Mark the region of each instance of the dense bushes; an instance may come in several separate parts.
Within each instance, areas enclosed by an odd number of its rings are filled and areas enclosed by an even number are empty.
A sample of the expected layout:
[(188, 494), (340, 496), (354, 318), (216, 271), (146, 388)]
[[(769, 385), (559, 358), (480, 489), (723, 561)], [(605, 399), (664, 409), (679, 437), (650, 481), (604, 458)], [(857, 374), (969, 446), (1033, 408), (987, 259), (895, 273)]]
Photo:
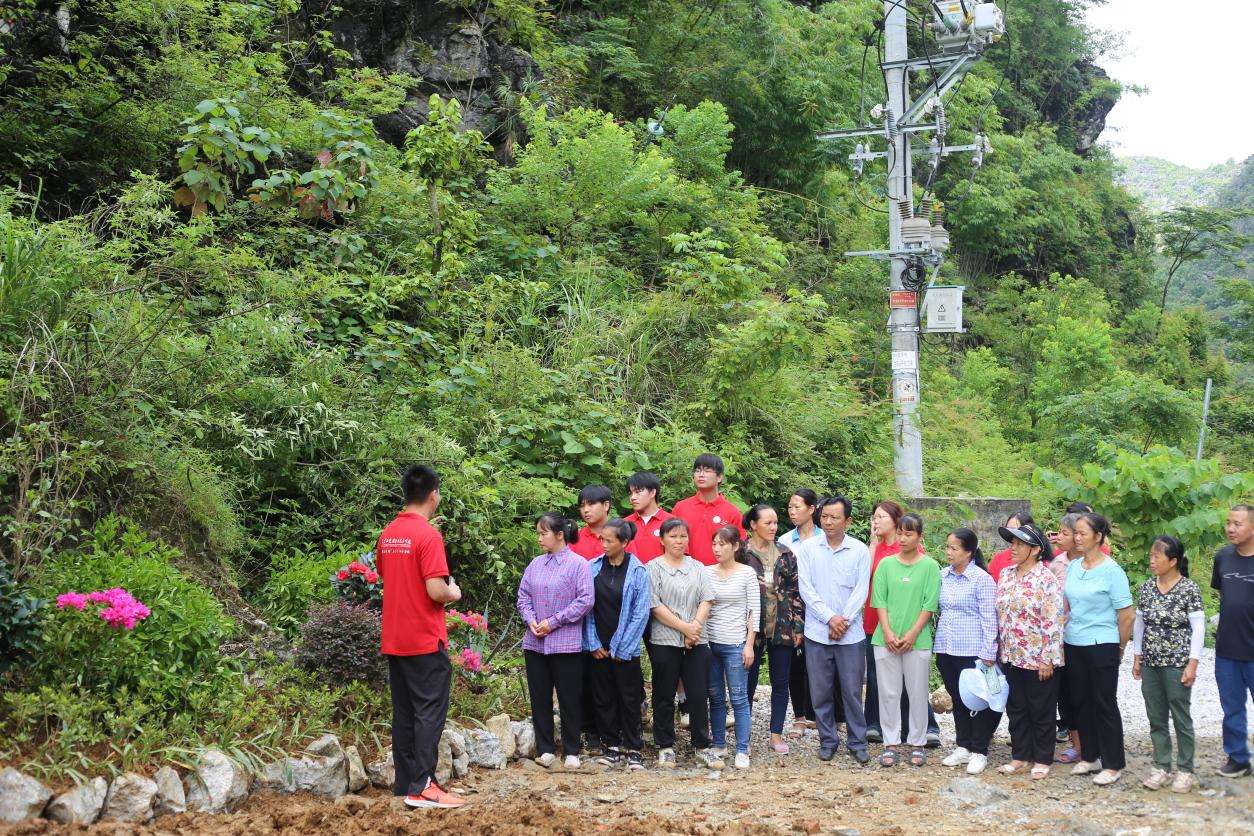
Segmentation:
[(379, 684), (385, 681), (387, 673), (383, 658), (380, 654), (381, 638), (381, 614), (377, 609), (365, 604), (350, 604), (344, 601), (337, 601), (326, 606), (312, 608), (306, 621), (301, 628), (301, 636), (296, 656), (298, 664), (307, 669), (321, 674), (336, 682), (363, 681)]
[(46, 602), (35, 597), (15, 583), (7, 567), (0, 562), (0, 676), (16, 665), (26, 662), (41, 646), (40, 614)]
[(361, 549), (344, 543), (325, 543), (320, 551), (294, 550), (273, 556), (270, 566), (270, 573), (259, 595), (259, 601), (263, 616), (271, 625), (292, 635), (296, 635), (312, 604), (329, 602), (336, 596), (331, 580), (337, 571), (361, 554)]

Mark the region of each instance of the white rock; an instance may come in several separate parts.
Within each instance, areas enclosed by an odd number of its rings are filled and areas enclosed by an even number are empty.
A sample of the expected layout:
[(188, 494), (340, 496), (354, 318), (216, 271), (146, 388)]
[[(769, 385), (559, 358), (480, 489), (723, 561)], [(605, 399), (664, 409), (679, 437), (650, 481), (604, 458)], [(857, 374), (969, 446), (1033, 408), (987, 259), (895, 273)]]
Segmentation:
[(45, 816), (53, 821), (64, 824), (91, 824), (99, 817), (104, 806), (110, 784), (104, 777), (98, 777), (54, 798), (45, 811)]
[(503, 756), (508, 760), (515, 756), (516, 746), (516, 741), (509, 715), (502, 713), (489, 718), (485, 723), (485, 729), (497, 736)]
[(468, 752), (465, 734), (463, 730), (456, 726), (451, 725), (446, 727), (442, 733), (442, 737), (447, 737), (453, 757), (458, 757), (465, 756)]
[(103, 811), (100, 817), (100, 821), (147, 822), (153, 818), (153, 807), (158, 788), (155, 782), (143, 776), (133, 773), (127, 773), (114, 779), (109, 787)]
[(459, 778), (466, 776), (470, 770), (470, 759), (468, 754), (464, 755), (452, 757), (452, 769), (454, 777)]
[(367, 767), (367, 774), (372, 785), (381, 789), (392, 790), (395, 783), (395, 770), (392, 751), (389, 747), (384, 760), (374, 762)]
[(358, 792), (365, 788), (370, 783), (358, 749), (355, 745), (345, 746), (348, 772), (348, 791), (353, 792)]
[(12, 768), (0, 769), (0, 822), (14, 823), (39, 816), (44, 810), (52, 796), (52, 792), (40, 782)]
[(515, 739), (515, 753), (518, 758), (535, 758), (537, 753), (534, 728), (530, 720), (518, 721), (511, 724)]
[(435, 780), (442, 784), (447, 784), (453, 776), (453, 758), (450, 743), (446, 733), (442, 734), (438, 744), (438, 750), (437, 763), (435, 771)]
[(153, 777), (158, 789), (153, 812), (158, 816), (179, 814), (185, 812), (187, 808), (185, 791), (181, 780), (176, 770), (167, 765), (159, 768)]
[(189, 773), (185, 782), (187, 807), (192, 811), (216, 813), (233, 809), (247, 799), (251, 785), (251, 779), (245, 770), (215, 747), (200, 751), (195, 770)]
[(506, 765), (506, 759), (502, 751), (500, 739), (490, 731), (476, 729), (471, 729), (466, 732), (467, 750), (471, 764), (486, 768), (501, 769)]

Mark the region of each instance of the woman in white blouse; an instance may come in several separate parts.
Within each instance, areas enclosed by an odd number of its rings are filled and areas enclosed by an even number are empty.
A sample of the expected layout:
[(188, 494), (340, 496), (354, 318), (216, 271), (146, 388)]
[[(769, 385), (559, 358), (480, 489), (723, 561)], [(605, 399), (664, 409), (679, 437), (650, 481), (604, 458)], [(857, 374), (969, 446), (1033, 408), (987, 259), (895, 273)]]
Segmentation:
[(729, 692), (735, 722), (736, 742), (735, 766), (740, 769), (749, 768), (750, 712), (747, 690), (747, 673), (754, 660), (753, 647), (760, 620), (760, 597), (757, 575), (747, 562), (739, 532), (734, 526), (724, 526), (715, 532), (711, 546), (718, 563), (705, 568), (714, 591), (714, 599), (704, 631), (712, 656), (709, 681), (710, 719), (715, 754), (725, 755), (727, 698)]

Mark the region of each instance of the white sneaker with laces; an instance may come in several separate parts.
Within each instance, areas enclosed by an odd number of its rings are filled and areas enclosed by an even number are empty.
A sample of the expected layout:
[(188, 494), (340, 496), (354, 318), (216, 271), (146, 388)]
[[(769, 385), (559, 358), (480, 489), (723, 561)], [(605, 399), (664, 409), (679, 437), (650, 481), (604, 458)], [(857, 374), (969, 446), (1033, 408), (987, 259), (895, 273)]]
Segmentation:
[(568, 771), (576, 771), (580, 769), (582, 765), (580, 758), (575, 755), (570, 755), (565, 758), (564, 767)]
[(544, 753), (537, 758), (536, 761), (539, 765), (547, 769), (553, 766), (556, 760), (556, 756), (552, 753)]
[(676, 765), (676, 756), (673, 748), (665, 748), (658, 751), (658, 767), (665, 769), (673, 769)]
[(736, 769), (747, 770), (750, 766), (750, 757), (744, 753), (737, 753), (734, 760), (734, 765)]
[(949, 767), (954, 767), (969, 763), (971, 756), (971, 752), (964, 747), (956, 747), (952, 752), (941, 761), (942, 765)]
[(1188, 793), (1193, 789), (1196, 780), (1193, 773), (1185, 772), (1177, 772), (1170, 787), (1171, 791), (1178, 793)]
[(1158, 790), (1162, 788), (1171, 781), (1171, 776), (1165, 771), (1159, 768), (1154, 768), (1142, 782), (1143, 786), (1151, 790)]
[(696, 752), (694, 756), (697, 762), (709, 769), (717, 771), (724, 769), (724, 762), (721, 756), (712, 749), (707, 749)]
[(966, 770), (967, 774), (974, 775), (982, 773), (985, 769), (987, 765), (987, 758), (984, 754), (975, 753), (970, 755)]

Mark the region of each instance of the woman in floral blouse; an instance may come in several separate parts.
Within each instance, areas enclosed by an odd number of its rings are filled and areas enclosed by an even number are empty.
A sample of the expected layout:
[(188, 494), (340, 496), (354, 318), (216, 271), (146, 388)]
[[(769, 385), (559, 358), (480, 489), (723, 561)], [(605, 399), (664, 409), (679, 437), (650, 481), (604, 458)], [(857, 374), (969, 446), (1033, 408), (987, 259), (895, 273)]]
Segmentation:
[(1048, 775), (1053, 761), (1055, 738), (1055, 714), (1059, 679), (1054, 670), (1063, 664), (1064, 604), (1062, 586), (1047, 565), (1053, 554), (1047, 537), (1032, 524), (1014, 528), (999, 528), (1000, 536), (1011, 544), (1011, 564), (1002, 571), (997, 592), (998, 638), (1002, 670), (1009, 685), (1007, 709), (1012, 743), (1012, 761), (1001, 768), (1001, 773), (1012, 774), (1021, 772), (1031, 764), (1031, 778), (1040, 780)]
[(788, 546), (776, 541), (778, 522), (777, 512), (768, 504), (758, 504), (748, 510), (743, 517), (744, 529), (749, 532), (746, 554), (749, 565), (757, 572), (761, 594), (761, 625), (755, 663), (749, 672), (748, 695), (751, 705), (755, 694), (762, 653), (767, 653), (771, 687), (770, 742), (773, 751), (786, 755), (790, 748), (781, 735), (789, 699), (790, 670), (794, 649), (801, 644), (805, 608), (799, 594), (797, 559)]
[[(1194, 736), (1190, 708), (1191, 695), (1204, 638), (1204, 614), (1200, 590), (1188, 577), (1188, 562), (1180, 541), (1171, 536), (1160, 536), (1151, 545), (1149, 564), (1152, 576), (1143, 583), (1138, 592), (1132, 643), (1134, 657), (1133, 678), (1140, 679), (1150, 726), (1155, 766), (1143, 783), (1149, 789), (1158, 790), (1170, 782), (1174, 792), (1188, 792), (1194, 785)], [(1168, 726), (1168, 714), (1176, 730), (1178, 771), (1172, 780), (1172, 744)]]

